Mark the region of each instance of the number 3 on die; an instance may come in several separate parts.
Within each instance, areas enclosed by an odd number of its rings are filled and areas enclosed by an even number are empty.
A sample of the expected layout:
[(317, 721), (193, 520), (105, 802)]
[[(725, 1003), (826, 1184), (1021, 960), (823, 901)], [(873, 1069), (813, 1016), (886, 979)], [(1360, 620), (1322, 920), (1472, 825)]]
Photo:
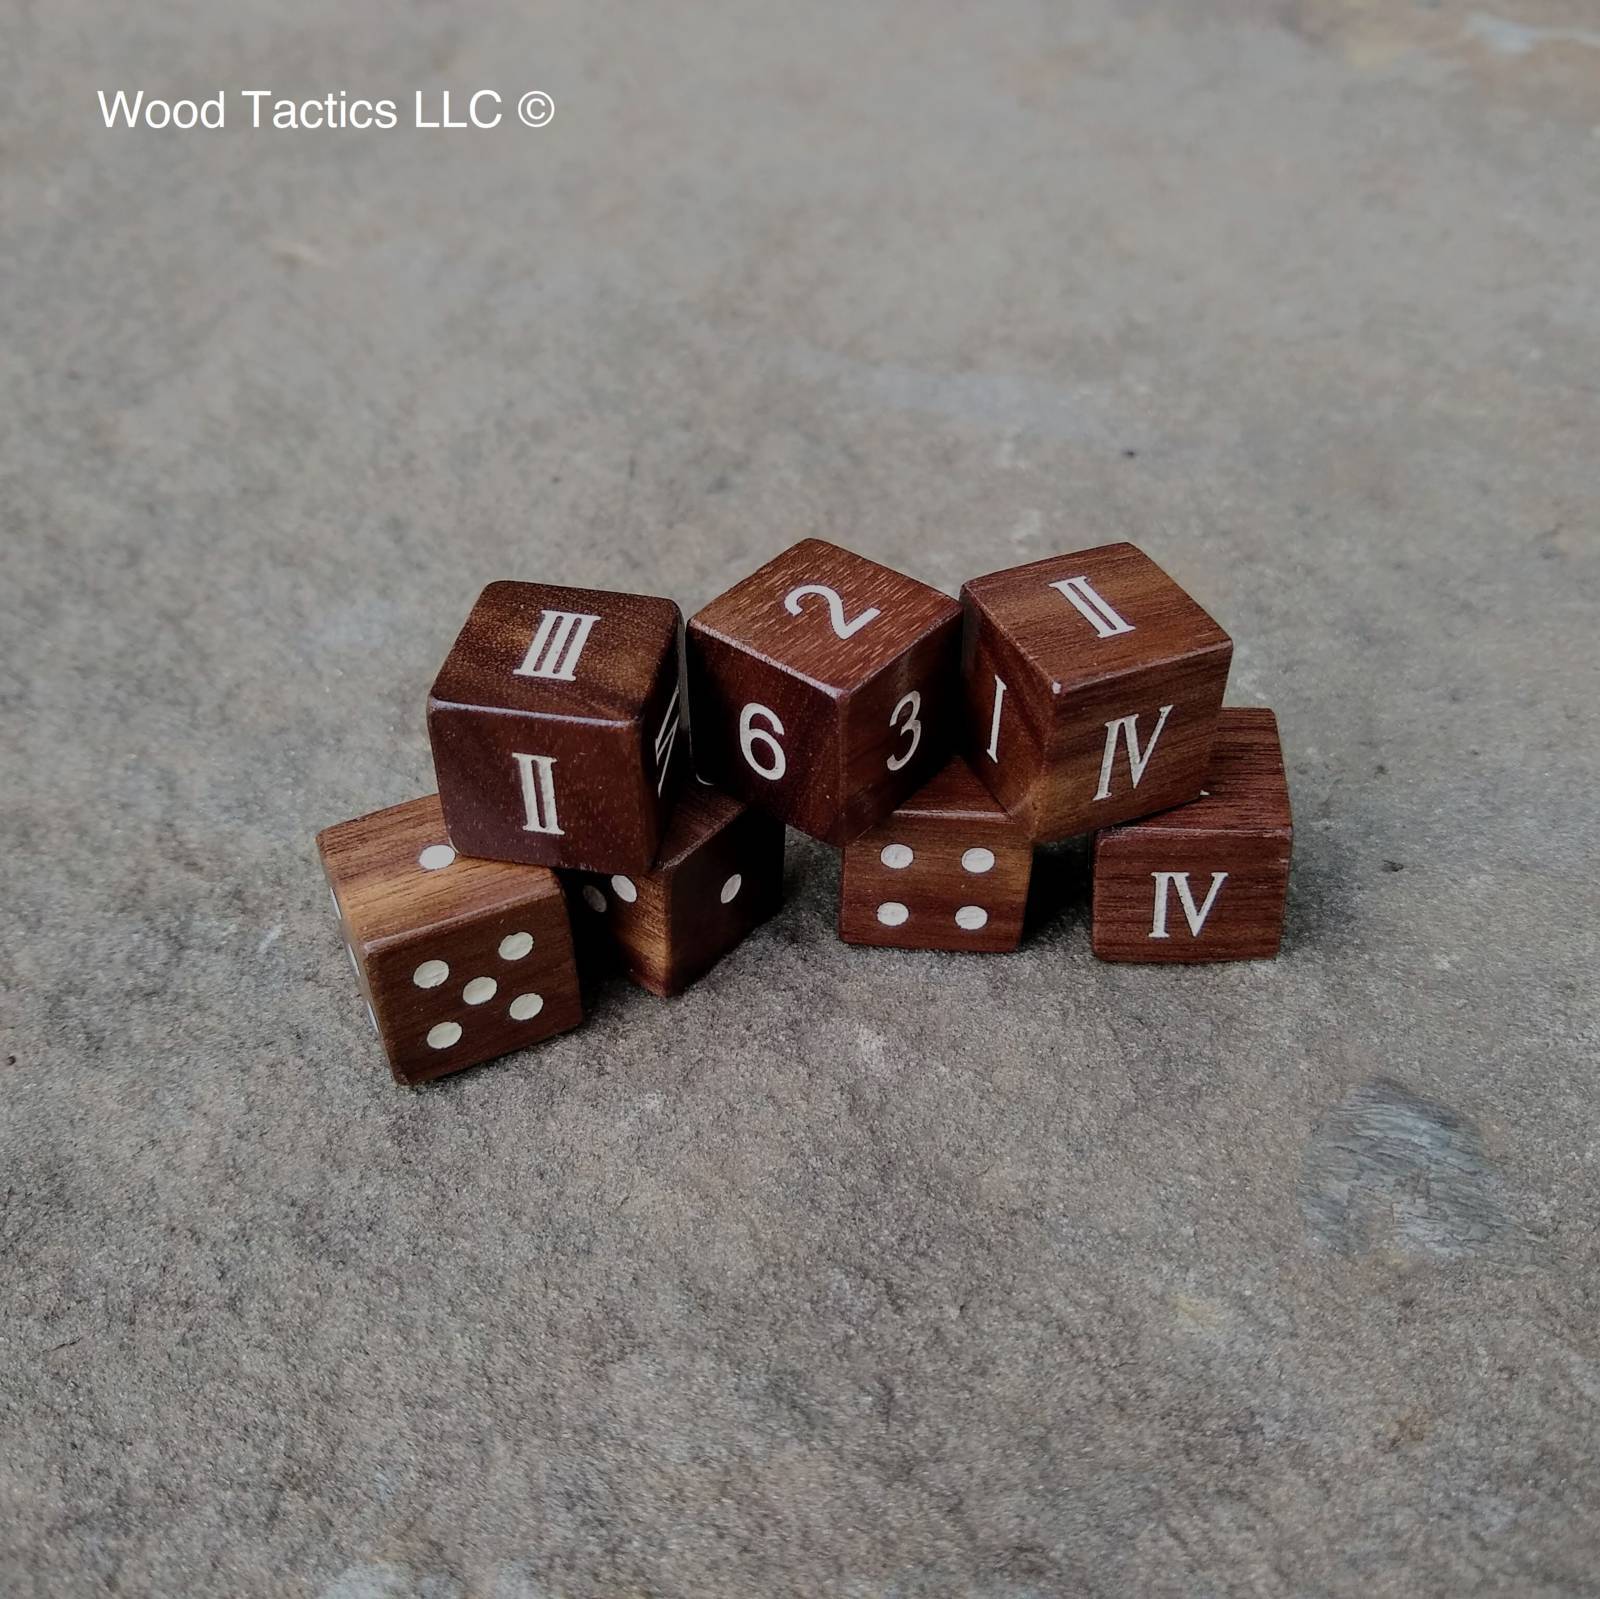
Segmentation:
[[(897, 703), (890, 715), (890, 725), (901, 735), (910, 734), (910, 744), (897, 754), (890, 756), (885, 763), (890, 772), (899, 771), (913, 758), (920, 744), (923, 730), (920, 720), (921, 696), (920, 691), (912, 690), (905, 694)], [(905, 713), (905, 721), (901, 721), (902, 713)]]

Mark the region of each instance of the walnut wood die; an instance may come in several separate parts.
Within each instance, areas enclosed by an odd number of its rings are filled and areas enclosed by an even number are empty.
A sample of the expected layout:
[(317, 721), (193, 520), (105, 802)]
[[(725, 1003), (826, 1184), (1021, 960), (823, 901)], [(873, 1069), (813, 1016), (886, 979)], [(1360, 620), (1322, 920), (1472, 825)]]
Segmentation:
[(439, 799), (432, 795), (327, 828), (316, 840), (350, 959), (367, 1002), (368, 1014), (398, 1082), (416, 1084), (502, 1055), (580, 1024), (582, 1011), (566, 905), (559, 881), (551, 870), (462, 857), (447, 841)]
[(675, 994), (690, 985), (776, 911), (781, 904), (785, 840), (782, 822), (698, 782), (687, 784), (672, 816), (658, 861), (650, 872), (630, 876), (587, 874), (570, 878), (579, 932), (586, 944), (592, 935), (634, 981), (661, 997)]
[(843, 851), (839, 924), (840, 937), (849, 943), (913, 949), (1007, 951), (1020, 943), (1032, 865), (1032, 849), (1023, 829), (1016, 825), (972, 773), (966, 762), (957, 756), (935, 779)]
[(647, 869), (655, 858), (683, 760), (679, 758), (681, 615), (675, 603), (661, 598), (503, 581), (485, 587), (442, 667), (428, 700), (428, 726), (450, 842), (467, 855), (526, 863), (623, 872)]
[(1194, 799), (1202, 788), (1233, 649), (1230, 638), (1160, 567), (1129, 543), (1056, 557), (971, 580), (962, 591), (965, 614), (963, 665), (969, 759), (982, 780), (1038, 842), (1054, 841)]
[(838, 846), (855, 837), (929, 779), (949, 755), (958, 721), (959, 606), (937, 590), (822, 540), (808, 539), (794, 546), (706, 606), (689, 621), (687, 644), (697, 770), (728, 791), (759, 805), (798, 829)]
[(1204, 796), (1188, 804), (1097, 834), (1093, 850), (1092, 948), (1105, 960), (1152, 962), (1216, 961), (1272, 957), (1279, 950), (1291, 853), (1291, 812), (1276, 720), (1271, 710), (1232, 708), (1222, 710)]

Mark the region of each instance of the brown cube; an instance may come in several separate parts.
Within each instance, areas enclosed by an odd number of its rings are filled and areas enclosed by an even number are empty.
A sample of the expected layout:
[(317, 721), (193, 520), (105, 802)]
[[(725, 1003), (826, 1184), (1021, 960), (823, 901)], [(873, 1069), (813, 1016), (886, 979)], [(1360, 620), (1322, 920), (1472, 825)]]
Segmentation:
[(977, 780), (964, 760), (957, 756), (928, 784), (878, 825), (844, 848), (840, 891), (839, 934), (848, 943), (911, 949), (1007, 951), (1020, 943), (1031, 873), (1032, 849), (1025, 833)]
[(1054, 557), (972, 580), (961, 591), (965, 612), (963, 663), (969, 757), (976, 773), (1037, 842), (1054, 841), (1183, 803), (1201, 792), (1233, 650), (1228, 636), (1163, 570), (1130, 543)]
[(873, 824), (938, 771), (953, 745), (959, 711), (957, 674), (960, 608), (954, 600), (924, 584), (822, 540), (808, 539), (787, 550), (698, 612), (688, 623), (687, 644), (696, 769), (721, 787), (825, 842), (841, 845)]
[(681, 613), (672, 601), (653, 597), (504, 581), (485, 587), (431, 688), (427, 716), (441, 801), (451, 842), (466, 855), (532, 864), (623, 872), (647, 869), (654, 860), (679, 776)]
[(569, 878), (580, 935), (593, 935), (635, 982), (661, 996), (676, 994), (696, 980), (778, 909), (781, 904), (785, 837), (782, 822), (696, 781), (686, 784), (669, 824), (660, 858), (650, 872), (630, 875), (576, 874)]
[(550, 870), (465, 857), (447, 841), (439, 799), (432, 795), (327, 828), (316, 841), (350, 959), (367, 1002), (368, 1014), (397, 1081), (415, 1085), (501, 1055), (579, 1025), (582, 1011), (565, 900), (558, 879)]
[(1227, 708), (1221, 712), (1204, 796), (1191, 803), (1098, 833), (1093, 846), (1092, 948), (1098, 957), (1114, 961), (1187, 962), (1268, 958), (1279, 952), (1292, 844), (1291, 811), (1276, 719), (1269, 709)]

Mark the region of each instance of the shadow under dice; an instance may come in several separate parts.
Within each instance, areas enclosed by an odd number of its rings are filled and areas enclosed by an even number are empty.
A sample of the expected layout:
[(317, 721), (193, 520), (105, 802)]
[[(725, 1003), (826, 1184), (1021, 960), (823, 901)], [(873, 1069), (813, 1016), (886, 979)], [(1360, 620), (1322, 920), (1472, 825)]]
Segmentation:
[(958, 756), (934, 780), (843, 851), (838, 933), (848, 943), (912, 949), (1004, 951), (1016, 948), (1021, 939), (1032, 864), (1032, 848), (1026, 836)]
[(1205, 794), (1194, 802), (1098, 833), (1093, 848), (1092, 948), (1097, 956), (1112, 961), (1187, 962), (1267, 958), (1276, 954), (1280, 946), (1292, 841), (1291, 811), (1276, 719), (1269, 709), (1226, 708), (1221, 712)]
[(635, 982), (662, 997), (675, 994), (696, 980), (778, 909), (781, 904), (785, 838), (781, 821), (699, 783), (688, 783), (674, 810), (657, 864), (648, 874), (587, 875), (574, 879), (574, 914), (585, 943), (593, 935)]
[(964, 585), (963, 669), (969, 759), (981, 779), (1037, 842), (1055, 841), (1192, 800), (1201, 791), (1233, 651), (1230, 637), (1162, 569), (1131, 544), (1119, 544), (1048, 559), (978, 578)]
[(560, 882), (548, 869), (468, 858), (447, 842), (439, 799), (431, 795), (323, 830), (316, 840), (351, 962), (367, 1002), (368, 1014), (398, 1082), (416, 1084), (487, 1060), (577, 1026), (583, 1019), (568, 916)]
[(681, 767), (680, 611), (667, 599), (515, 582), (495, 582), (481, 594), (432, 687), (427, 721), (449, 840), (465, 854), (524, 863), (613, 871), (646, 870), (655, 858)]
[(810, 538), (792, 547), (699, 611), (688, 624), (687, 646), (696, 768), (703, 776), (811, 835), (838, 846), (855, 837), (928, 780), (947, 758), (956, 735), (960, 607), (951, 598), (915, 580), (826, 542)]

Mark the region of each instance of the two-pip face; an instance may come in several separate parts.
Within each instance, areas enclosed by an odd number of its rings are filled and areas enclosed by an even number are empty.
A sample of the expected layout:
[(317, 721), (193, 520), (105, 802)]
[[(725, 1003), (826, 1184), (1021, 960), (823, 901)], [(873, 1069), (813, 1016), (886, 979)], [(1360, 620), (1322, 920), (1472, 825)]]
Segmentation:
[(702, 775), (799, 829), (836, 846), (849, 842), (924, 784), (947, 760), (959, 715), (957, 678), (961, 611), (955, 600), (924, 584), (822, 540), (807, 539), (790, 548), (699, 611), (688, 623), (687, 647), (696, 768)]

